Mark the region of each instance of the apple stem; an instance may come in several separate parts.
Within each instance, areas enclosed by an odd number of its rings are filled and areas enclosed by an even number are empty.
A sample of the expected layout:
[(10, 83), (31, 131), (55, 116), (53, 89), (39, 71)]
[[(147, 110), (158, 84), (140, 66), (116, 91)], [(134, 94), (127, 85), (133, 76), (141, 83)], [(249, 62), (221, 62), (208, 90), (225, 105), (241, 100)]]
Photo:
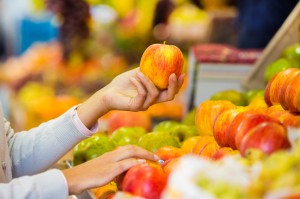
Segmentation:
[(164, 41), (163, 43), (165, 46), (166, 42), (166, 41)]

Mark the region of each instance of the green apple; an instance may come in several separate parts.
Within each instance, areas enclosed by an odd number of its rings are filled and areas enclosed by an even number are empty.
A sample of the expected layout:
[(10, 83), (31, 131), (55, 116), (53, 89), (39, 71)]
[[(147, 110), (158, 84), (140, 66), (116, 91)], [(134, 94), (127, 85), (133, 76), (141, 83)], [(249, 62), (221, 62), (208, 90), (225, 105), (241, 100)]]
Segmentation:
[(142, 127), (123, 127), (116, 129), (112, 134), (110, 138), (113, 143), (117, 146), (122, 146), (130, 144), (135, 145), (136, 145), (140, 137), (147, 133), (147, 131)]
[(153, 127), (153, 131), (169, 131), (173, 128), (178, 125), (180, 125), (180, 123), (176, 121), (172, 120), (166, 120), (162, 121), (157, 124)]
[(194, 136), (198, 135), (196, 126), (194, 125), (187, 125), (181, 124), (179, 125), (178, 125), (174, 127), (170, 130), (170, 134), (174, 136), (178, 137), (179, 141), (182, 142), (188, 138)]
[(272, 77), (281, 71), (285, 70), (289, 68), (292, 68), (293, 66), (290, 61), (286, 58), (279, 58), (267, 66), (264, 73), (264, 80), (266, 83), (270, 81)]
[(173, 146), (179, 148), (180, 146), (180, 142), (177, 136), (170, 134), (170, 132), (162, 131), (155, 131), (146, 134), (141, 137), (138, 142), (138, 146), (142, 147), (152, 152), (155, 152), (160, 148), (164, 146)]
[(96, 134), (80, 142), (74, 147), (73, 152), (73, 164), (76, 165), (83, 163), (89, 160), (97, 157), (103, 154), (112, 150), (116, 147), (114, 143), (110, 141), (109, 137), (107, 135), (103, 134)]
[(246, 99), (244, 97), (243, 93), (237, 90), (231, 89), (227, 90), (220, 91), (216, 93), (211, 96), (210, 100), (226, 100), (230, 101), (234, 104), (238, 106), (245, 106), (247, 103)]
[(196, 106), (195, 108), (194, 108), (186, 114), (183, 118), (181, 123), (187, 125), (195, 125), (195, 118), (197, 110)]
[(286, 48), (282, 53), (282, 57), (286, 58), (291, 62), (293, 66), (299, 68), (300, 66), (300, 43), (296, 43), (296, 44), (291, 45)]
[(265, 90), (263, 89), (252, 89), (247, 91), (246, 90), (243, 94), (245, 99), (246, 99), (247, 103), (247, 106), (251, 101), (251, 100), (255, 98), (257, 96), (264, 96), (264, 94)]
[(179, 141), (181, 142), (188, 138), (189, 137), (198, 135), (197, 134), (197, 130), (195, 125), (187, 125), (180, 123), (176, 121), (170, 120), (165, 120), (167, 121), (163, 121), (154, 126), (153, 131), (158, 132), (167, 132), (174, 136), (178, 137)]

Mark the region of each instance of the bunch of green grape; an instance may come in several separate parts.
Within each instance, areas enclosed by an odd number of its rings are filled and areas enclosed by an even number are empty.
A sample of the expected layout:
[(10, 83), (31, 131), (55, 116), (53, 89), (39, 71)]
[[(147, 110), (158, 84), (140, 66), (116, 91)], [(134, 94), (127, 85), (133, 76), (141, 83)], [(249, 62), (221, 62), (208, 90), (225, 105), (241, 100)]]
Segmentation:
[(290, 150), (286, 150), (277, 152), (265, 158), (261, 163), (261, 167), (260, 174), (254, 180), (250, 188), (250, 193), (254, 194), (258, 197), (262, 197), (273, 192), (277, 192), (281, 190), (290, 190), (292, 193), (297, 191), (300, 186), (300, 144), (299, 142), (297, 145)]

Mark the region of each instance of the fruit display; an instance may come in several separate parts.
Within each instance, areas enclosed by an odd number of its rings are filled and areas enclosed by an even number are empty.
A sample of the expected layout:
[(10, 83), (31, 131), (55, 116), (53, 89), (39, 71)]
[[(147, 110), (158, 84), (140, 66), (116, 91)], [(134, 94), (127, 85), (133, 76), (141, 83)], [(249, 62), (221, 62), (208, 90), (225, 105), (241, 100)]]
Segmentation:
[[(76, 166), (122, 146), (129, 145), (136, 145), (154, 153), (161, 159), (157, 162), (144, 161), (121, 174), (105, 185), (90, 190), (97, 199), (192, 199), (196, 198), (211, 199), (267, 199), (300, 198), (300, 87), (300, 68), (299, 43), (287, 48), (277, 60), (267, 67), (264, 76), (266, 85), (264, 89), (241, 91), (231, 89), (218, 92), (189, 111), (184, 110), (184, 93), (186, 86), (185, 84), (173, 101), (153, 105), (148, 110), (136, 112), (114, 110), (99, 118), (99, 132), (77, 144), (72, 151), (72, 165)], [(112, 35), (108, 35), (105, 30), (99, 31), (86, 11), (86, 5), (98, 5), (103, 1), (94, 0), (78, 1), (74, 6), (84, 6), (82, 18), (76, 13), (82, 21), (76, 21), (85, 27), (78, 32), (70, 32), (74, 38), (79, 33), (93, 35), (94, 29), (97, 40), (91, 40), (83, 35), (86, 40), (82, 49), (75, 51), (73, 47), (56, 43), (35, 45), (22, 56), (8, 60), (0, 69), (1, 79), (8, 84), (15, 93), (13, 97), (22, 107), (24, 126), (28, 129), (57, 116), (86, 99), (88, 95), (101, 88), (118, 74), (138, 65), (142, 73), (150, 79), (158, 89), (167, 89), (170, 74), (174, 73), (177, 77), (187, 72), (186, 54), (179, 45), (153, 41), (152, 28), (153, 13), (147, 14), (147, 10), (154, 10), (156, 1), (126, 1), (107, 0), (109, 6), (115, 9), (117, 16), (116, 24), (106, 24)], [(195, 9), (189, 18), (186, 6), (181, 6), (170, 17), (170, 26), (174, 31), (184, 24), (188, 28), (193, 21), (187, 22), (191, 17), (204, 26), (209, 22), (209, 16), (204, 12)], [(231, 53), (239, 50), (228, 48), (219, 59), (226, 58), (235, 62), (238, 58)], [(209, 60), (211, 54), (221, 49), (216, 45), (213, 50), (200, 55)], [(250, 62), (257, 56), (254, 52), (246, 61)], [(177, 42), (184, 36), (172, 35)], [(183, 5), (186, 1), (175, 1), (179, 5)], [(67, 30), (66, 23), (61, 28)], [(99, 43), (103, 44), (103, 48), (99, 48)], [(136, 54), (131, 53), (135, 50)]]

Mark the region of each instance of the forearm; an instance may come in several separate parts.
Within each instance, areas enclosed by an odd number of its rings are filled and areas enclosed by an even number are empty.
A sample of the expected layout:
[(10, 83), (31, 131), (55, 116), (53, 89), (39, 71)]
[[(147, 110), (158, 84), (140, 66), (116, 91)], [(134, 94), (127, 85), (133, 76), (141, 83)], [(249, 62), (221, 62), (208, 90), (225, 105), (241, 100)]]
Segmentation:
[(0, 198), (14, 198), (23, 199), (27, 198), (44, 199), (68, 199), (68, 188), (64, 177), (61, 171), (57, 170), (58, 169), (53, 169), (37, 175), (32, 176), (28, 176), (17, 178), (6, 184), (0, 183)]
[(10, 152), (13, 164), (13, 176), (17, 177), (25, 175), (32, 175), (44, 171), (54, 164), (58, 159), (62, 157), (65, 153), (72, 149), (78, 142), (85, 138), (85, 137), (76, 127), (73, 123), (71, 116), (72, 110), (70, 110), (64, 114), (60, 117), (43, 124), (36, 128), (31, 129), (30, 131), (13, 134), (13, 132), (10, 132), (8, 137), (9, 139), (9, 144)]

